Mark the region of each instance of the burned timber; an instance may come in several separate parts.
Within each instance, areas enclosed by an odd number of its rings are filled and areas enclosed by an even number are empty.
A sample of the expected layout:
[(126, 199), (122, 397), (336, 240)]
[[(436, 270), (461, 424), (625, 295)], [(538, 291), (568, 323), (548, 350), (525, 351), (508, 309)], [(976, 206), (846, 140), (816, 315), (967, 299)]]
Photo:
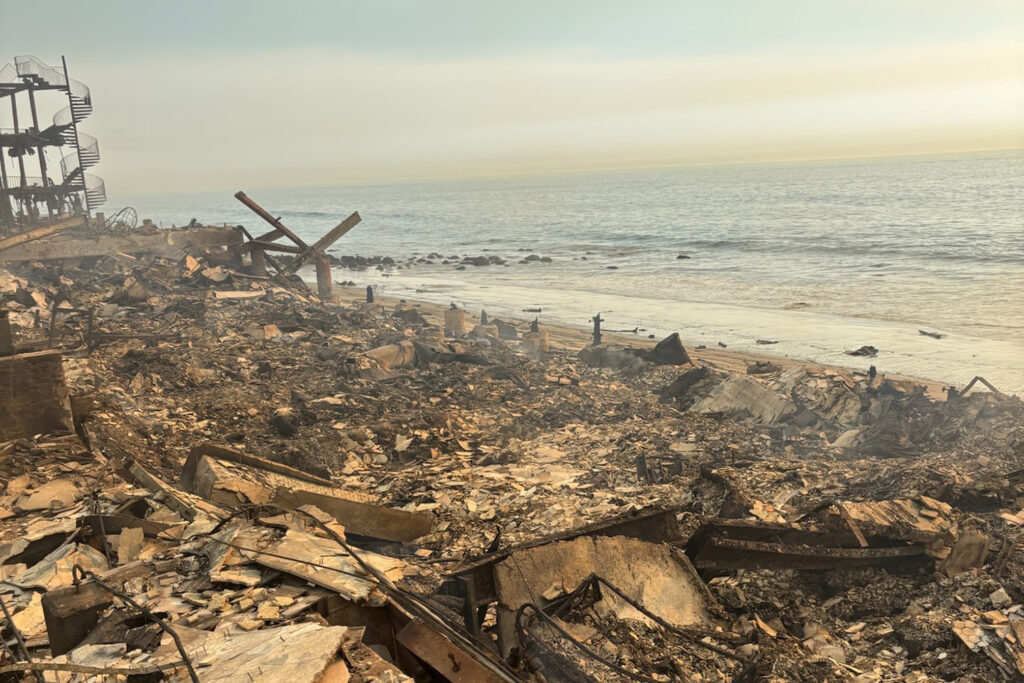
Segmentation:
[[(726, 352), (684, 349), (677, 336), (635, 349), (607, 331), (599, 345), (583, 333), (512, 320), (475, 320), (466, 311), (368, 298), (363, 289), (333, 284), (324, 250), (361, 222), (356, 212), (309, 245), (243, 192), (236, 197), (270, 224), (259, 235), (239, 227), (139, 228), (81, 217), (0, 239), (0, 443), (4, 649), (0, 672), (8, 680), (495, 680), (902, 680), (1013, 680), (1024, 672), (1022, 555), (1024, 434), (1021, 401), (980, 385), (963, 392), (800, 363), (728, 363)], [(312, 288), (296, 275), (305, 266), (320, 276)]]
[[(88, 88), (32, 57), (0, 70), (0, 98), (28, 101), (32, 124), (0, 132), (0, 592), (2, 681), (453, 681), (998, 681), (1024, 678), (1024, 404), (980, 378), (961, 388), (802, 363), (684, 346), (678, 334), (652, 344), (602, 329), (603, 314), (594, 315), (592, 337), (582, 331), (376, 297), (373, 289), (335, 283), (327, 250), (366, 221), (354, 211), (309, 243), (250, 195), (235, 193), (263, 229), (198, 224), (164, 231), (125, 208), (108, 218), (95, 211), (105, 198), (101, 182), (84, 172), (98, 161), (98, 145), (76, 127), (93, 107)], [(34, 97), (47, 91), (69, 101), (45, 126)], [(61, 150), (60, 179), (46, 164), (46, 148)], [(480, 256), (465, 263), (484, 266), (501, 258)], [(33, 155), (41, 176), (28, 175)]]

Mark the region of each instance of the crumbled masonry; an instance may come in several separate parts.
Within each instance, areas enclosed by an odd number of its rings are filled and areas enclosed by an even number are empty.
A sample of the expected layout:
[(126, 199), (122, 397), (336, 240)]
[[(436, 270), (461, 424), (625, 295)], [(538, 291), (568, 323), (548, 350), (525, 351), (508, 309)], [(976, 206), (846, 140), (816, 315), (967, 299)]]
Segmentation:
[[(1024, 674), (1024, 403), (980, 383), (966, 392), (786, 360), (728, 365), (722, 351), (685, 350), (677, 336), (631, 349), (610, 331), (593, 347), (591, 333), (491, 318), (485, 325), (459, 309), (369, 298), (363, 286), (308, 289), (286, 265), (274, 276), (236, 229), (194, 227), (175, 233), (99, 232), (91, 240), (134, 244), (133, 251), (83, 252), (89, 228), (80, 227), (9, 247), (33, 258), (0, 258), (0, 310), (7, 311), (15, 353), (0, 356), (0, 598), (3, 610), (0, 680), (91, 681), (431, 681), (1011, 681)], [(315, 246), (288, 248), (314, 263), (321, 252)], [(329, 234), (342, 233), (359, 221), (355, 213)]]

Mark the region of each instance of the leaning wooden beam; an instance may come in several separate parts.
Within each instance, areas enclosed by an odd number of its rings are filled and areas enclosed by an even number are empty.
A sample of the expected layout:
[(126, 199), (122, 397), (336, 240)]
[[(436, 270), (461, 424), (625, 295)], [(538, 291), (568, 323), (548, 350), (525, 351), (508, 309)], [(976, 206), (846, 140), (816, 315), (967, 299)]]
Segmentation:
[(251, 250), (260, 249), (264, 251), (273, 251), (285, 253), (298, 254), (304, 253), (302, 249), (298, 247), (286, 244), (280, 244), (259, 240), (254, 240), (244, 245)]
[[(239, 229), (250, 242), (242, 246), (241, 249), (245, 249), (250, 251), (250, 253), (256, 253), (257, 250), (262, 254), (266, 253), (261, 249), (254, 249), (249, 246), (252, 242), (261, 241), (271, 241), (282, 235), (280, 232), (275, 230), (258, 237), (253, 237), (244, 226), (238, 226)], [(264, 260), (272, 266), (279, 273), (283, 270), (283, 266), (267, 253)]]
[(272, 216), (242, 191), (239, 191), (233, 196), (241, 202), (300, 247), (305, 249), (309, 246), (276, 218)]
[(310, 504), (335, 517), (350, 533), (397, 542), (408, 542), (429, 533), (434, 521), (432, 514), (390, 508), (376, 503), (373, 497), (361, 492), (340, 489), (332, 482), (288, 466), (214, 444), (200, 444), (192, 449), (182, 471), (180, 485), (186, 490), (214, 503), (234, 507), (244, 503), (276, 505), (294, 509)]
[(361, 218), (358, 212), (354, 212), (341, 222), (334, 228), (315, 243), (312, 248), (319, 251), (323, 251), (332, 245), (336, 241), (361, 222)]
[(80, 216), (76, 216), (56, 223), (51, 225), (38, 228), (20, 233), (4, 239), (0, 239), (0, 252), (34, 240), (40, 239), (60, 232), (70, 228), (79, 226), (84, 224), (84, 217)]
[(286, 267), (285, 272), (289, 274), (293, 273), (311, 260), (323, 255), (323, 251), (362, 221), (358, 212), (354, 212), (323, 237), (311, 246), (307, 248), (300, 254)]

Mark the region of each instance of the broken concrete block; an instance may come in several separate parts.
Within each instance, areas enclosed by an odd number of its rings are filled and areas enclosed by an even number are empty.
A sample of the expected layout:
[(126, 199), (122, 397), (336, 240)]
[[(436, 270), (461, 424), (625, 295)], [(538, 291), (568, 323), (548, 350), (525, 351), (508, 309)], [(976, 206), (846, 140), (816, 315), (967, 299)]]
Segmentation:
[(993, 605), (998, 608), (1002, 608), (1007, 607), (1012, 604), (1012, 600), (1004, 588), (1000, 588), (989, 594), (989, 599)]
[(481, 324), (477, 324), (471, 331), (469, 336), (479, 338), (488, 338), (496, 340), (499, 339), (499, 331), (497, 326), (492, 324), (485, 325)]
[(679, 334), (676, 331), (658, 343), (655, 348), (646, 353), (645, 357), (647, 361), (660, 365), (684, 365), (692, 362), (680, 340)]
[(988, 536), (977, 531), (968, 531), (959, 537), (941, 566), (943, 570), (949, 578), (968, 569), (984, 566), (990, 547), (990, 540)]
[(416, 345), (411, 341), (403, 341), (396, 344), (390, 344), (367, 351), (364, 355), (373, 360), (383, 369), (389, 370), (407, 367), (416, 367), (421, 364), (417, 352)]

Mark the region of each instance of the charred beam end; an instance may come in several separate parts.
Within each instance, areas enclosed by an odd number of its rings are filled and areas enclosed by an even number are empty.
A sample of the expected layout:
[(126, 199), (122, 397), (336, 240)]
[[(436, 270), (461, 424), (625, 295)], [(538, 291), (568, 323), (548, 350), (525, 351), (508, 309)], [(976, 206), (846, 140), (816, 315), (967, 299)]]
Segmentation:
[(307, 249), (308, 245), (276, 218), (271, 215), (266, 211), (257, 203), (240, 190), (233, 195), (237, 199), (251, 210), (287, 237), (302, 249)]

